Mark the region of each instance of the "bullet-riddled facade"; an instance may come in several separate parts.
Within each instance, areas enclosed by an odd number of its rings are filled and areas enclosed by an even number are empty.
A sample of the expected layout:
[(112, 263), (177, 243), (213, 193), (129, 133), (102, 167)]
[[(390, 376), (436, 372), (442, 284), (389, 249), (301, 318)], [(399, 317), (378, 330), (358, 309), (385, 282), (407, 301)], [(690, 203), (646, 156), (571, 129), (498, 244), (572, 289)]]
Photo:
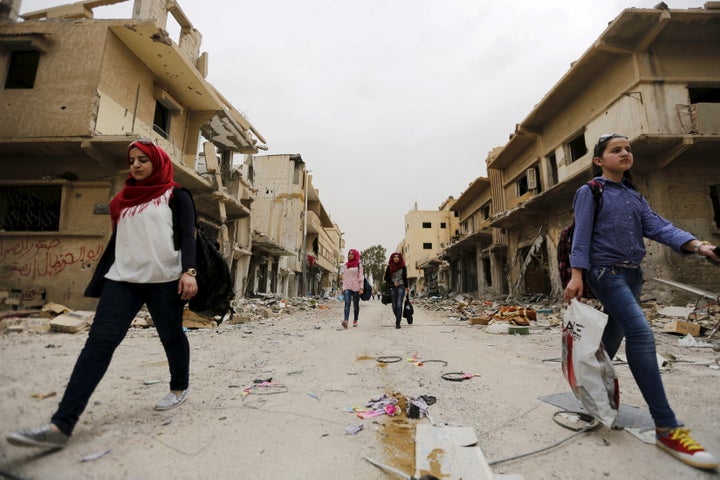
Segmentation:
[[(232, 264), (236, 285), (244, 284), (251, 247), (250, 208), (253, 197), (248, 180), (232, 173), (232, 156), (237, 153), (256, 153), (264, 141), (255, 130), (205, 79), (209, 57), (199, 52), (201, 37), (177, 4), (154, 0), (136, 0), (133, 19), (93, 20), (92, 9), (103, 2), (84, 2), (26, 14), (23, 22), (9, 20), (0, 23), (0, 72), (4, 72), (0, 97), (4, 112), (0, 117), (0, 161), (3, 171), (0, 190), (0, 283), (13, 289), (43, 291), (45, 300), (65, 304), (77, 309), (93, 307), (95, 300), (83, 298), (83, 291), (111, 232), (107, 203), (122, 187), (127, 176), (126, 152), (129, 141), (148, 136), (168, 151), (173, 160), (177, 181), (193, 192), (204, 231), (219, 241), (226, 259)], [(179, 39), (170, 39), (164, 29), (168, 15), (173, 15), (182, 28)], [(203, 176), (194, 171), (200, 149), (211, 159)]]
[[(625, 9), (518, 125), (508, 143), (487, 158), (491, 195), (492, 215), (487, 223), (501, 243), (497, 248), (506, 250), (507, 293), (512, 296), (526, 294), (561, 295), (556, 256), (560, 230), (571, 222), (573, 197), (577, 188), (592, 176), (592, 148), (601, 134), (617, 132), (629, 138), (635, 156), (634, 178), (640, 190), (656, 212), (697, 237), (720, 245), (720, 170), (716, 167), (720, 152), (720, 62), (711, 60), (720, 58), (720, 9), (717, 2), (707, 2), (704, 9), (672, 10), (660, 3), (656, 9)], [(645, 278), (664, 278), (696, 286), (709, 291), (720, 291), (720, 276), (716, 267), (698, 258), (683, 258), (657, 242), (646, 241), (647, 254), (644, 264)], [(663, 287), (656, 282), (652, 287), (657, 291)]]

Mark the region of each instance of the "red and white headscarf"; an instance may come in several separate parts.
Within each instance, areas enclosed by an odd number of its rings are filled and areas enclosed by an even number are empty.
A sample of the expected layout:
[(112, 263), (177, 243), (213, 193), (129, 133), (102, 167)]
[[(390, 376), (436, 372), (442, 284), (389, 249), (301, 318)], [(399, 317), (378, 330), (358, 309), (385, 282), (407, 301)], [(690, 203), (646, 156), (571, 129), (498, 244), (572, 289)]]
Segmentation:
[(129, 145), (127, 155), (129, 163), (129, 154), (131, 149), (136, 148), (142, 151), (150, 160), (153, 166), (152, 174), (146, 180), (136, 181), (130, 173), (125, 182), (125, 186), (111, 201), (109, 207), (112, 223), (116, 225), (124, 209), (147, 203), (165, 193), (170, 188), (181, 186), (174, 181), (174, 169), (169, 155), (160, 147), (150, 140), (137, 140)]

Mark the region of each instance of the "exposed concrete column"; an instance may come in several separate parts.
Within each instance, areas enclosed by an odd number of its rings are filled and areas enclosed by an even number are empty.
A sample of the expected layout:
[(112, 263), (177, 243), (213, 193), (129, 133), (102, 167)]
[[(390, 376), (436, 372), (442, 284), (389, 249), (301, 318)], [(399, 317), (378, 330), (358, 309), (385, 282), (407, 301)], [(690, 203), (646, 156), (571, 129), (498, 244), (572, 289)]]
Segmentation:
[(183, 27), (181, 30), (179, 40), (179, 48), (187, 57), (192, 64), (196, 65), (198, 61), (199, 51), (202, 39), (201, 33), (196, 29), (192, 27)]
[(17, 22), (19, 12), (21, 4), (21, 0), (0, 0), (0, 23), (13, 22)]
[(167, 26), (167, 17), (168, 13), (165, 0), (135, 0), (133, 8), (133, 19), (140, 20), (152, 20), (161, 29), (166, 30)]

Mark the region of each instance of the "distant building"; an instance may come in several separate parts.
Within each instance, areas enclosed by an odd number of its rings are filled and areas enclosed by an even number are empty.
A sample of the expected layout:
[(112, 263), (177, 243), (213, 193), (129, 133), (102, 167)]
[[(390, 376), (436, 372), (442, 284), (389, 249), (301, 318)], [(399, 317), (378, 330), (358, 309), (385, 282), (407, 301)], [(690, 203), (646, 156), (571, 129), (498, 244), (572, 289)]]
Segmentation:
[(320, 199), (318, 190), (312, 185), (312, 178), (300, 154), (279, 154), (254, 156), (252, 160), (257, 197), (253, 205), (253, 229), (257, 237), (261, 236), (276, 244), (285, 254), (278, 250), (276, 255), (253, 255), (252, 273), (265, 272), (270, 279), (269, 288), (259, 287), (252, 291), (277, 293), (284, 296), (305, 295), (327, 295), (338, 287), (338, 274), (343, 244), (340, 230), (331, 220)]
[(438, 210), (417, 210), (417, 206), (405, 214), (405, 234), (401, 249), (407, 265), (409, 288), (417, 293), (426, 291), (430, 293), (439, 290), (446, 290), (448, 286), (442, 279), (436, 277), (425, 279), (423, 267), (428, 262), (437, 261), (439, 253), (449, 246), (453, 237), (459, 234), (459, 228), (456, 213), (451, 210), (455, 202), (454, 197), (449, 197), (439, 206)]

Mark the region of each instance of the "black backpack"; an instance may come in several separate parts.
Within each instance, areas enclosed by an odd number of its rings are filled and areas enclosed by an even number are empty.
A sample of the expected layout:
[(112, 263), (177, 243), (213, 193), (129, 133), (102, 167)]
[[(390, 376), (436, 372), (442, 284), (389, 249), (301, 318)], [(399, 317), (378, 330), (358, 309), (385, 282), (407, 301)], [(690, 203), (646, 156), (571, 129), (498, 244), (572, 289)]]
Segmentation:
[[(235, 296), (232, 279), (228, 264), (220, 252), (216, 243), (207, 238), (197, 226), (197, 210), (195, 214), (196, 238), (196, 263), (198, 292), (188, 303), (189, 309), (198, 314), (208, 317), (220, 316), (219, 323), (223, 320), (226, 314), (230, 313), (230, 318), (232, 318), (233, 311), (231, 303)], [(174, 244), (177, 251), (179, 249), (180, 235), (178, 227), (177, 212), (172, 197), (169, 203), (173, 213)], [(181, 188), (190, 195), (192, 201), (192, 196), (187, 189)]]
[[(570, 256), (572, 244), (572, 239), (575, 225), (574, 221), (562, 230), (560, 236), (557, 249), (557, 255), (559, 274), (560, 279), (563, 290), (564, 290), (572, 277), (572, 272), (570, 264)], [(593, 222), (594, 223), (601, 205), (601, 198), (604, 186), (594, 179), (587, 182), (592, 192), (595, 203), (595, 208)], [(589, 299), (596, 298), (593, 294), (583, 274), (583, 297)]]

